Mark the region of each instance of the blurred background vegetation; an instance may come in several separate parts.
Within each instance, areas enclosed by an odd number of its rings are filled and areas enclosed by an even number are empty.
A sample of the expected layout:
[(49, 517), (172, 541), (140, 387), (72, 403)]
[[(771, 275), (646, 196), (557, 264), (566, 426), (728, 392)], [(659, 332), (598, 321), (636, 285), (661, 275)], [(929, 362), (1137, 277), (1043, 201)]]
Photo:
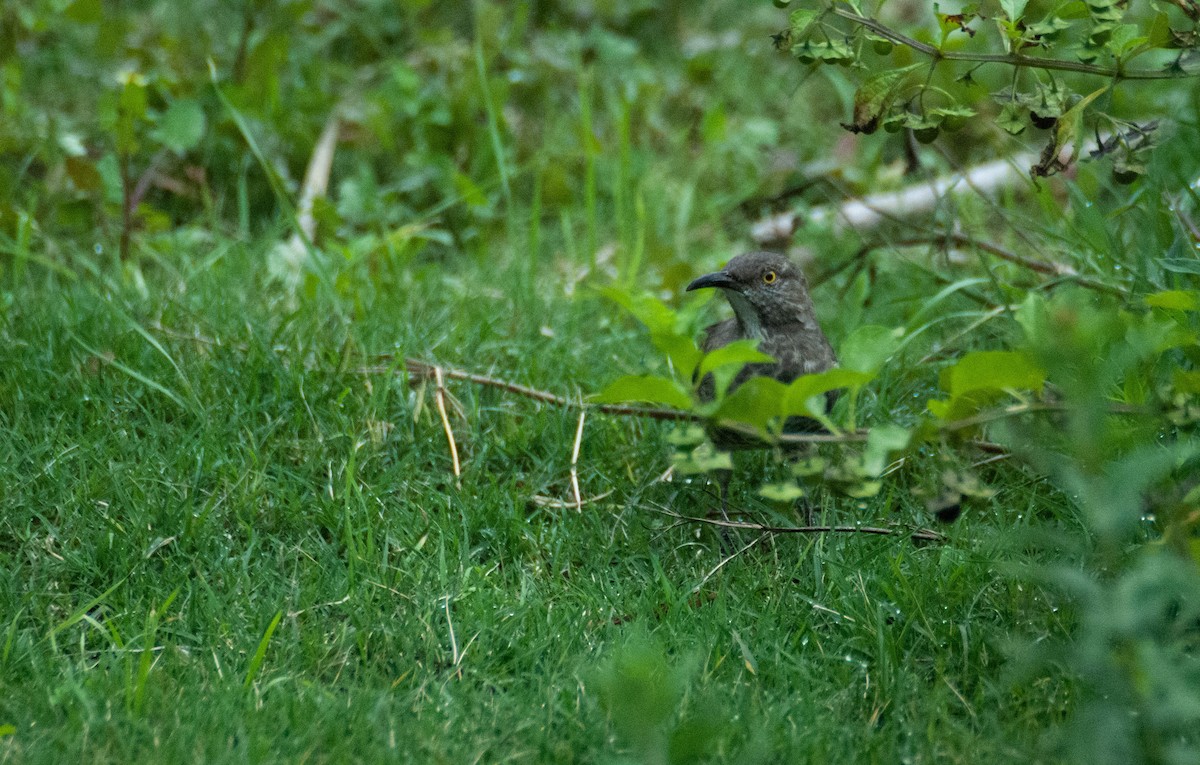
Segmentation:
[[(643, 257), (667, 268), (695, 246), (719, 250), (741, 202), (778, 192), (834, 140), (837, 97), (825, 88), (811, 88), (816, 103), (795, 98), (799, 72), (763, 42), (781, 22), (775, 9), (728, 4), (638, 3), (213, 2), (182, 5), (82, 2), (8, 3), (4, 10), (4, 152), (3, 226), (12, 240), (31, 224), (55, 262), (69, 262), (71, 241), (113, 248), (120, 240), (123, 202), (133, 196), (133, 225), (147, 249), (180, 236), (254, 236), (287, 222), (267, 173), (294, 195), (324, 122), (336, 111), (348, 124), (337, 154), (330, 199), (318, 208), (321, 238), (378, 265), (428, 249), (427, 256), (482, 256), (516, 200), (539, 200), (548, 238), (565, 232), (596, 250), (618, 234), (639, 238)], [(265, 169), (248, 149), (243, 127), (257, 143)]]

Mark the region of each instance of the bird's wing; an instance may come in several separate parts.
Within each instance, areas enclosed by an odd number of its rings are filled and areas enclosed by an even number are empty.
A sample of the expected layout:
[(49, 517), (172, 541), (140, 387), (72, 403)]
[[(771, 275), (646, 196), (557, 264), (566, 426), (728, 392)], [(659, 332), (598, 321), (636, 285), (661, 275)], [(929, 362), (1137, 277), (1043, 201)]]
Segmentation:
[(701, 350), (707, 353), (724, 346), (740, 338), (741, 332), (735, 317), (713, 324), (706, 328), (704, 338), (701, 344)]

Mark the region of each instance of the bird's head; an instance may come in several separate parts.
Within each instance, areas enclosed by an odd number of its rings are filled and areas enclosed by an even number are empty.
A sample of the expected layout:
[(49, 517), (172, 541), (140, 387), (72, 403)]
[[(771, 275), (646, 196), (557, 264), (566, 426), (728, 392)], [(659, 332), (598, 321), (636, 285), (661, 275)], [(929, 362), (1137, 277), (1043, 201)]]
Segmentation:
[(722, 270), (699, 277), (687, 286), (686, 291), (708, 288), (720, 288), (729, 301), (745, 334), (750, 337), (763, 338), (765, 327), (780, 327), (792, 324), (815, 323), (814, 309), (808, 293), (807, 282), (801, 270), (784, 255), (768, 252), (752, 252), (733, 257)]

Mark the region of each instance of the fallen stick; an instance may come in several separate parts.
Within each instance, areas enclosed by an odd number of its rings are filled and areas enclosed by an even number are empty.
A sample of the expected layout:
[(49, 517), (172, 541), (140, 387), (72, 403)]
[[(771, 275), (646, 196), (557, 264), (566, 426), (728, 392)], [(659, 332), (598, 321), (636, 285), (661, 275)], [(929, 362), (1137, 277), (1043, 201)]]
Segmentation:
[(698, 517), (684, 515), (659, 506), (656, 511), (681, 521), (706, 524), (724, 528), (772, 533), (853, 533), (888, 536), (894, 536), (906, 534), (915, 541), (940, 542), (947, 541), (945, 536), (930, 529), (919, 529), (912, 531), (896, 528), (888, 528), (869, 526), (842, 526), (812, 525), (796, 527), (774, 526), (750, 522)]

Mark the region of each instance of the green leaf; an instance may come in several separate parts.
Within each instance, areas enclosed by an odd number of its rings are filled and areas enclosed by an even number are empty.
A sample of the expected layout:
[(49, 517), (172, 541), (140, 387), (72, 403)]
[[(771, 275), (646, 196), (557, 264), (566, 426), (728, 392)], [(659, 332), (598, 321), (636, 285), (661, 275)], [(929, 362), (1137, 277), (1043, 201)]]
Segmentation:
[(798, 460), (792, 464), (791, 469), (792, 474), (799, 478), (806, 478), (810, 479), (823, 475), (829, 465), (829, 459), (818, 455), (813, 455)]
[(781, 403), (781, 414), (788, 416), (796, 415), (811, 416), (824, 413), (824, 401), (819, 402), (821, 406), (819, 412), (814, 411), (810, 403), (815, 398), (835, 389), (860, 387), (872, 379), (873, 375), (845, 368), (836, 367), (824, 372), (801, 376), (788, 385)]
[(600, 393), (593, 396), (592, 400), (598, 403), (641, 402), (664, 404), (682, 410), (690, 410), (692, 406), (691, 396), (674, 380), (665, 377), (650, 375), (626, 375), (612, 382)]
[(1044, 297), (1037, 293), (1031, 291), (1014, 313), (1014, 317), (1023, 329), (1028, 345), (1035, 347), (1042, 347), (1047, 344), (1050, 334), (1050, 325), (1049, 312)]
[(1113, 29), (1109, 40), (1105, 46), (1115, 57), (1123, 57), (1138, 47), (1147, 42), (1149, 38), (1139, 34), (1141, 28), (1135, 24), (1120, 24)]
[(843, 368), (868, 374), (872, 378), (896, 350), (904, 333), (903, 328), (891, 328), (878, 325), (864, 325), (855, 329), (843, 343), (838, 354), (840, 364)]
[(147, 111), (146, 78), (141, 74), (131, 70), (126, 70), (117, 75), (121, 88), (118, 100), (118, 116), (115, 133), (116, 147), (119, 153), (127, 155), (133, 154), (137, 148), (137, 126), (145, 119)]
[(878, 495), (882, 487), (882, 482), (877, 480), (854, 483), (846, 486), (842, 489), (847, 496), (857, 499), (867, 499)]
[(757, 350), (757, 340), (744, 339), (735, 341), (705, 354), (699, 366), (699, 376), (703, 377), (705, 374), (729, 365), (743, 366), (748, 363), (770, 363), (776, 361), (773, 357)]
[(1000, 0), (1000, 4), (1009, 20), (1015, 22), (1021, 19), (1025, 11), (1028, 0)]
[(1164, 48), (1169, 47), (1173, 39), (1169, 16), (1161, 11), (1156, 12), (1148, 33), (1148, 41), (1149, 45), (1155, 48)]
[(786, 482), (772, 483), (765, 484), (759, 488), (758, 494), (769, 501), (785, 503), (792, 502), (805, 496), (806, 494), (805, 490), (791, 480)]
[(76, 0), (65, 9), (64, 14), (66, 18), (72, 21), (85, 24), (91, 24), (100, 22), (104, 15), (101, 0)]
[(942, 387), (950, 392), (951, 396), (958, 396), (971, 391), (985, 389), (1019, 389), (1040, 390), (1045, 380), (1045, 372), (1028, 354), (1014, 351), (976, 351), (965, 355), (954, 365), (944, 370), (941, 375)]
[(689, 452), (675, 452), (672, 457), (672, 464), (676, 472), (682, 475), (691, 475), (710, 472), (718, 470), (732, 470), (732, 458), (728, 452), (717, 451), (710, 441), (705, 441)]
[(974, 108), (959, 104), (955, 105), (931, 108), (926, 110), (926, 114), (936, 117), (948, 118), (951, 117), (959, 117), (966, 118), (974, 116), (978, 113)]
[(1020, 107), (1012, 102), (1005, 105), (996, 119), (997, 126), (1012, 135), (1017, 135), (1023, 132), (1027, 128), (1027, 124), (1022, 118), (1022, 111)]
[(927, 408), (937, 418), (947, 422), (965, 418), (994, 403), (1002, 397), (1002, 391), (995, 389), (978, 389), (964, 394), (943, 400), (930, 399), (927, 403)]
[(1046, 373), (1027, 353), (1011, 351), (978, 351), (966, 355), (954, 365), (941, 372), (941, 386), (951, 394), (947, 400), (928, 400), (927, 405), (930, 412), (942, 420), (953, 420), (963, 418), (999, 400), (1003, 391), (1014, 389), (1040, 390), (1045, 381)]
[(175, 99), (166, 110), (152, 136), (166, 147), (181, 155), (195, 147), (203, 137), (206, 127), (206, 119), (203, 110), (198, 102), (192, 99)]
[(1172, 384), (1177, 391), (1190, 394), (1200, 394), (1200, 371), (1185, 370), (1177, 368), (1173, 370), (1173, 379)]
[(489, 201), (487, 195), (479, 185), (467, 174), (455, 171), (453, 177), (455, 189), (462, 200), (467, 206), (475, 209), (486, 207)]
[(713, 416), (717, 420), (727, 420), (748, 425), (765, 433), (770, 422), (782, 415), (781, 405), (785, 398), (787, 386), (775, 379), (764, 377), (752, 377), (741, 385), (723, 400)]
[(1146, 305), (1150, 307), (1187, 311), (1193, 311), (1200, 308), (1200, 297), (1196, 291), (1188, 290), (1168, 290), (1149, 294), (1144, 299)]
[(853, 122), (842, 126), (853, 132), (869, 134), (874, 132), (879, 125), (881, 119), (895, 101), (909, 85), (908, 75), (922, 65), (915, 64), (898, 69), (886, 69), (864, 80), (856, 92), (854, 100)]
[(651, 333), (651, 341), (657, 349), (666, 354), (681, 377), (685, 379), (691, 379), (696, 367), (703, 355), (690, 336), (670, 331), (656, 331)]
[[(1105, 84), (1080, 100), (1057, 119), (1053, 139), (1043, 149), (1041, 159), (1032, 169), (1034, 176), (1047, 176), (1055, 173), (1073, 160), (1077, 150), (1076, 146), (1084, 113), (1087, 107), (1098, 97), (1109, 90), (1110, 86)], [(1069, 147), (1070, 158), (1064, 163), (1060, 158)]]
[(96, 164), (85, 157), (73, 157), (66, 157), (64, 162), (66, 173), (77, 189), (87, 192), (97, 192), (101, 190), (103, 185), (103, 180)]
[(249, 664), (243, 684), (244, 688), (250, 688), (262, 667), (271, 639), (283, 616), (283, 611), (279, 610), (275, 615), (263, 635)]
[(868, 434), (866, 446), (863, 457), (863, 468), (874, 476), (880, 475), (888, 464), (891, 453), (906, 448), (911, 440), (911, 431), (898, 425), (892, 424), (883, 424), (870, 429)]
[(1048, 16), (1042, 20), (1028, 26), (1027, 31), (1031, 34), (1039, 37), (1048, 38), (1052, 38), (1063, 30), (1070, 28), (1072, 23), (1058, 16)]
[(818, 16), (818, 11), (809, 9), (797, 9), (791, 13), (789, 19), (790, 29), (793, 39), (801, 39)]
[(792, 55), (803, 62), (808, 63), (818, 60), (828, 64), (847, 63), (854, 60), (854, 50), (843, 40), (829, 40), (819, 41), (810, 39), (794, 45), (791, 50)]
[(678, 447), (694, 447), (705, 441), (706, 435), (704, 428), (698, 424), (692, 423), (687, 423), (678, 426), (669, 433), (667, 437), (668, 443)]
[(614, 286), (599, 289), (602, 295), (624, 308), (652, 332), (674, 332), (676, 327), (676, 313), (661, 301), (648, 294), (640, 293), (636, 294)]

